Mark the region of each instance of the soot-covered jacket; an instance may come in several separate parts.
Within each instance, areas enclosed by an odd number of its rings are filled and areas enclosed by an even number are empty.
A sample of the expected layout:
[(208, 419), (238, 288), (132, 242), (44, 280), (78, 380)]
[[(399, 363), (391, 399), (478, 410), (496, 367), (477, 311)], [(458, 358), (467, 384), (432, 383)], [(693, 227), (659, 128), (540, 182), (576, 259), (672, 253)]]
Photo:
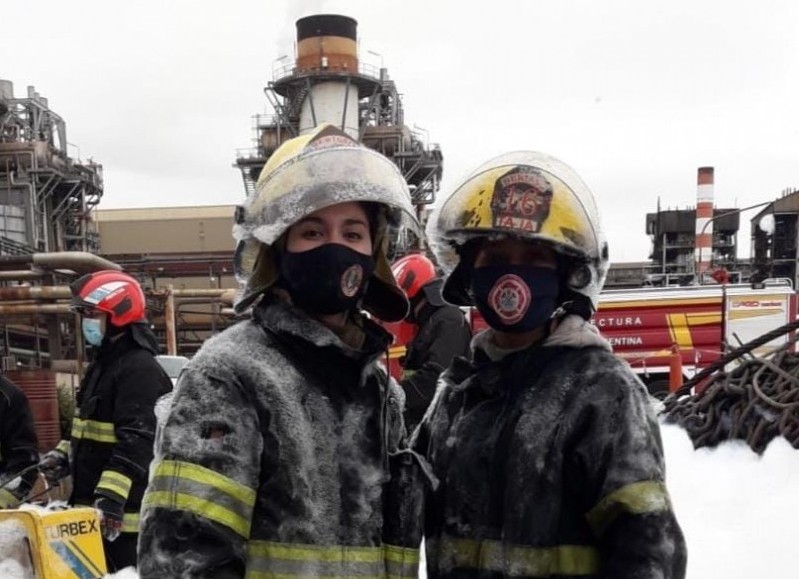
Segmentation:
[(683, 579), (687, 550), (664, 483), (664, 462), (659, 432), (645, 389), (625, 364), (613, 356), (608, 345), (590, 324), (575, 316), (566, 317), (543, 345), (504, 355), (491, 346), (490, 330), (474, 337), (474, 363), (459, 359), (445, 374), (430, 411), (416, 434), (415, 448), (429, 459), (441, 485), (426, 498), (425, 533), (429, 578), (526, 578)]
[(171, 381), (154, 357), (157, 352), (157, 342), (146, 324), (132, 324), (117, 340), (104, 340), (95, 361), (88, 368), (77, 397), (77, 413), (73, 421), (70, 449), (73, 482), (72, 503), (78, 505), (91, 505), (98, 495), (106, 496), (124, 504), (123, 532), (138, 532), (138, 516), (152, 458), (156, 422), (154, 408), (157, 399), (171, 391)]
[(37, 438), (34, 421), (29, 402), (24, 393), (4, 376), (0, 375), (0, 486), (0, 508), (9, 508), (17, 506), (22, 498), (27, 494), (36, 479), (37, 473), (35, 469), (30, 470), (17, 481), (13, 480), (19, 472), (38, 463)]
[(468, 355), (471, 333), (463, 312), (455, 306), (447, 305), (426, 304), (418, 316), (418, 332), (410, 344), (403, 365), (401, 384), (406, 396), (405, 421), (409, 432), (419, 423), (433, 398), (439, 376), (451, 363), (455, 357)]
[(388, 334), (368, 320), (360, 320), (363, 346), (357, 349), (345, 344), (337, 335), (288, 304), (270, 296), (255, 308), (253, 319), (244, 321), (207, 341), (181, 374), (157, 447), (151, 482), (145, 495), (139, 550), (139, 573), (143, 579), (170, 577), (192, 578), (273, 577), (417, 577), (421, 503), (407, 504), (404, 484), (413, 485), (413, 478), (402, 475), (410, 457), (408, 453), (394, 454), (402, 434), (402, 392), (378, 363), (389, 342)]

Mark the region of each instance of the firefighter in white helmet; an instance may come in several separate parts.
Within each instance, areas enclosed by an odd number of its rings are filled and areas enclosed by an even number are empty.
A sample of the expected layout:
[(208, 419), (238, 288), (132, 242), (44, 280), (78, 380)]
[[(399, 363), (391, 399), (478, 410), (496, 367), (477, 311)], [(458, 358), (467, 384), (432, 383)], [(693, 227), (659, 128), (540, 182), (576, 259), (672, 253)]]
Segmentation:
[(429, 578), (509, 577), (577, 577), (681, 579), (685, 574), (686, 547), (665, 486), (664, 462), (659, 431), (644, 387), (589, 322), (608, 268), (608, 252), (592, 193), (572, 169), (555, 159), (535, 152), (505, 154), (484, 164), (453, 191), (430, 224), (429, 236), (441, 264), (450, 271), (442, 293), (451, 304), (476, 307), (490, 327), (472, 340), (472, 361), (456, 360), (444, 374), (434, 400), (413, 441), (414, 448), (428, 458), (441, 485), (426, 500), (425, 537)]
[(333, 576), (416, 577), (421, 528), (406, 504), (400, 483), (389, 479), (401, 436), (403, 393), (380, 364), (392, 337), (362, 313), (361, 308), (384, 321), (398, 321), (407, 314), (408, 302), (392, 276), (385, 248), (398, 229), (415, 222), (408, 188), (396, 165), (328, 124), (286, 142), (270, 157), (246, 206), (237, 214), (236, 268), (246, 285), (236, 308), (240, 313), (251, 307), (253, 316), (207, 341), (182, 373), (164, 426), (144, 503), (138, 567), (142, 579), (170, 577), (324, 577)]

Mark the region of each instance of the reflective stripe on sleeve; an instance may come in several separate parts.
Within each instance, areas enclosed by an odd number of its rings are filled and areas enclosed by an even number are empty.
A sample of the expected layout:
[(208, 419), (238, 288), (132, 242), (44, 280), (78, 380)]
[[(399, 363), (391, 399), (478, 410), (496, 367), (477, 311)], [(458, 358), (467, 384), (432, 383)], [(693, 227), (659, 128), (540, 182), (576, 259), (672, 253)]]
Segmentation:
[(140, 524), (140, 517), (139, 513), (129, 513), (125, 512), (123, 516), (123, 524), (120, 532), (127, 533), (138, 533)]
[(105, 470), (102, 474), (96, 488), (96, 490), (104, 489), (112, 492), (126, 500), (127, 500), (132, 484), (132, 480), (128, 477), (116, 471), (110, 470)]
[(406, 354), (406, 346), (402, 345), (400, 346), (396, 346), (389, 348), (389, 359), (395, 359), (400, 357)]
[(505, 577), (548, 577), (557, 575), (576, 576), (592, 575), (598, 573), (600, 566), (599, 552), (594, 547), (577, 545), (561, 545), (550, 547), (534, 547), (506, 544), (499, 541), (487, 540), (481, 541), (444, 536), (428, 541), (428, 566), (438, 568), (476, 570), (501, 574)]
[(597, 535), (601, 535), (616, 518), (623, 513), (638, 514), (656, 513), (670, 510), (671, 506), (668, 492), (664, 483), (657, 481), (642, 481), (623, 486), (604, 497), (601, 501), (588, 512), (586, 517)]
[(381, 578), (388, 577), (394, 579), (416, 578), (418, 574), (419, 558), (419, 550), (388, 545), (373, 547), (301, 545), (262, 541), (251, 541), (248, 546), (247, 579), (285, 579), (319, 577), (327, 579), (350, 578)]
[[(69, 441), (65, 440), (60, 440), (55, 449), (60, 451), (63, 452), (68, 455), (70, 454), (71, 446)], [(74, 427), (74, 421), (73, 423), (73, 429)]]
[(14, 508), (18, 506), (21, 502), (19, 498), (10, 491), (4, 488), (0, 490), (0, 508)]
[(143, 501), (143, 507), (157, 507), (184, 510), (226, 526), (230, 528), (245, 538), (249, 537), (252, 513), (255, 502), (256, 494), (254, 490), (210, 469), (195, 464), (179, 461), (166, 460), (157, 464)]
[[(140, 524), (140, 514), (137, 512), (123, 512), (123, 520), (121, 532), (132, 533), (138, 533)], [(98, 511), (94, 506), (85, 504), (76, 503), (74, 506), (77, 508), (90, 508)]]
[(114, 431), (114, 427), (113, 423), (79, 419), (74, 417), (71, 434), (74, 439), (84, 439), (93, 440), (98, 442), (113, 443), (117, 443), (117, 438)]

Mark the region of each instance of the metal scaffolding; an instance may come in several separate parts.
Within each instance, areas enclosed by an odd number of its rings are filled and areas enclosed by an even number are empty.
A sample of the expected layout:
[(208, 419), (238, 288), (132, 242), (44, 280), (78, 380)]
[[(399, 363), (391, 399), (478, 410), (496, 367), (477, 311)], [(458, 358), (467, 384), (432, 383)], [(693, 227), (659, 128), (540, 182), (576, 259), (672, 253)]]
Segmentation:
[[(49, 108), (48, 101), (29, 85), (25, 98), (15, 98), (12, 81), (0, 80), (0, 315), (0, 363), (4, 369), (54, 368), (66, 360), (73, 361), (82, 357), (82, 341), (63, 286), (81, 273), (105, 268), (118, 269), (117, 265), (94, 255), (98, 248), (98, 235), (91, 216), (92, 209), (99, 203), (103, 192), (102, 166), (92, 161), (84, 163), (69, 157), (66, 122)], [(56, 286), (62, 288), (56, 293), (49, 291)]]
[(98, 248), (97, 233), (91, 218), (92, 209), (99, 203), (103, 193), (102, 166), (94, 161), (83, 162), (70, 158), (67, 153), (68, 142), (65, 121), (49, 108), (48, 101), (29, 85), (26, 98), (14, 98), (13, 83), (0, 79), (0, 254), (24, 254), (37, 252), (79, 251), (96, 252)]
[[(439, 145), (429, 142), (425, 130), (418, 127), (410, 128), (406, 125), (402, 97), (386, 68), (359, 62), (353, 69), (337, 68), (327, 64), (327, 57), (322, 52), (319, 67), (299, 66), (301, 57), (298, 51), (297, 61), (287, 63), (287, 56), (279, 59), (273, 69), (273, 78), (264, 90), (273, 114), (253, 116), (254, 148), (237, 151), (235, 166), (241, 170), (246, 196), (253, 194), (260, 171), (273, 152), (285, 141), (301, 134), (301, 115), (309, 116), (315, 126), (319, 111), (325, 109), (314, 89), (322, 84), (338, 83), (344, 95), (357, 94), (358, 137), (365, 145), (385, 155), (396, 164), (407, 181), (420, 217), (424, 214), (424, 206), (434, 204), (443, 169), (443, 155)], [(347, 18), (335, 16), (314, 16), (307, 19), (325, 20)], [(350, 119), (341, 118), (341, 125), (349, 123)], [(347, 96), (342, 107), (347, 108)]]

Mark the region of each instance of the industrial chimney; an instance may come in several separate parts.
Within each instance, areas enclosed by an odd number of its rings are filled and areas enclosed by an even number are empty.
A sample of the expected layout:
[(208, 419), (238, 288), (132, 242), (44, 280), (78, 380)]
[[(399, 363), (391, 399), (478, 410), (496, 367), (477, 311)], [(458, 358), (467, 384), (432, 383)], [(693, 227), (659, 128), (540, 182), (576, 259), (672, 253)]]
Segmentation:
[(355, 139), (359, 139), (359, 100), (374, 93), (379, 83), (378, 79), (359, 74), (357, 39), (357, 21), (347, 16), (326, 14), (307, 16), (296, 21), (297, 40), (294, 66), (291, 73), (274, 81), (274, 90), (291, 101), (299, 113), (299, 132), (303, 135), (325, 121), (339, 127)]
[(695, 245), (695, 272), (698, 282), (701, 283), (703, 274), (710, 269), (712, 260), (713, 219), (714, 205), (714, 167), (701, 167), (698, 169), (697, 186)]

